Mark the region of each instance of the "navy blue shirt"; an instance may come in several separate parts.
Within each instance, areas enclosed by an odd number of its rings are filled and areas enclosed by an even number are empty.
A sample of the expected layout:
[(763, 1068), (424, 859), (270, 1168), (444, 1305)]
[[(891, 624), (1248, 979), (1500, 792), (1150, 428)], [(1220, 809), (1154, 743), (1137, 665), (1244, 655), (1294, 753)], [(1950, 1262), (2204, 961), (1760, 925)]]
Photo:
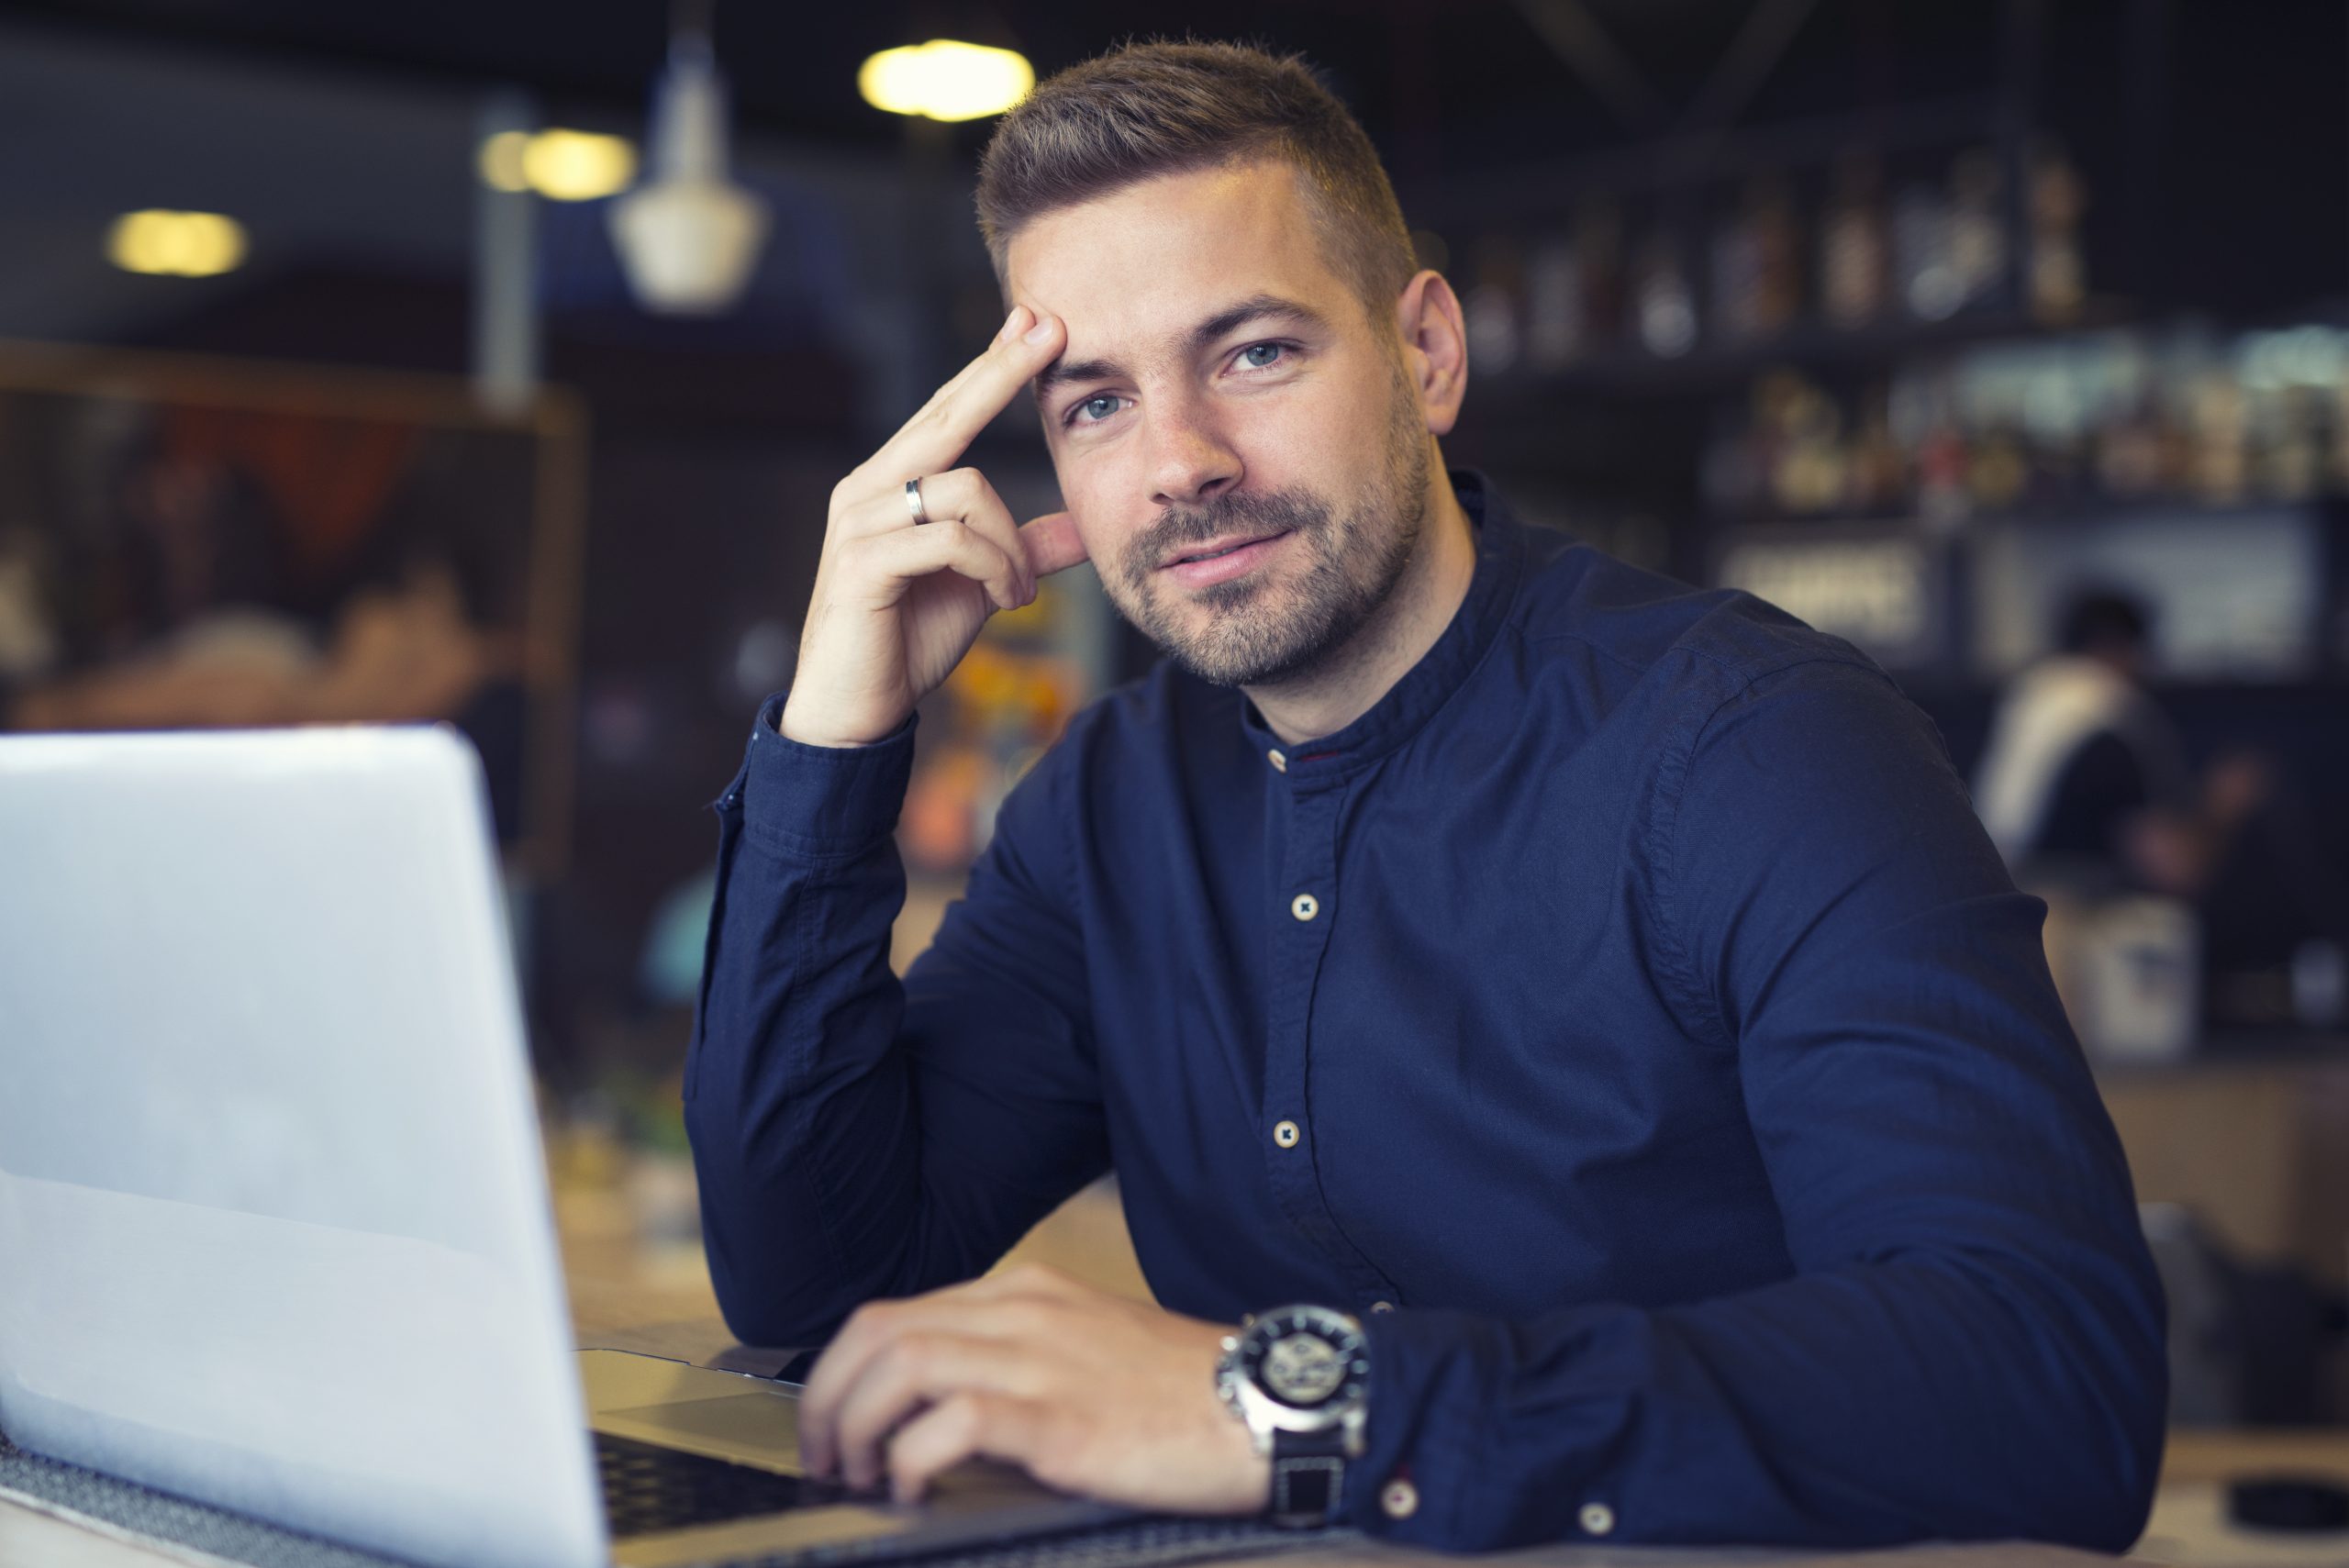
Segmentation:
[[(1346, 1487), (1353, 1523), (1455, 1550), (1571, 1539), (1858, 1544), (1919, 1538), (2029, 1537), (2120, 1551), (2146, 1518), (2164, 1433), (2164, 1309), (2121, 1149), (2047, 975), (2038, 902), (2013, 888), (1931, 725), (1862, 654), (1744, 595), (1691, 590), (1515, 519), (1474, 474), (1454, 477), (1478, 536), (1469, 595), (1431, 651), (1362, 718), (1328, 739), (1286, 747), (1241, 695), (1162, 668), (1086, 709), (1008, 798), (967, 890), (900, 985), (887, 961), (904, 877), (892, 836), (911, 765), (911, 728), (869, 749), (811, 749), (779, 737), (771, 702), (721, 802), (718, 897), (686, 1095), (714, 1276), (732, 1331), (755, 1343), (814, 1343), (859, 1304), (974, 1277), (1080, 1185), (1114, 1168), (1143, 1272), (1166, 1307), (1219, 1321), (1296, 1301), (1363, 1314), (1373, 1347), (1368, 1450)], [(1391, 1519), (1380, 1494), (1397, 1477), (1416, 1488), (1417, 1511)]]

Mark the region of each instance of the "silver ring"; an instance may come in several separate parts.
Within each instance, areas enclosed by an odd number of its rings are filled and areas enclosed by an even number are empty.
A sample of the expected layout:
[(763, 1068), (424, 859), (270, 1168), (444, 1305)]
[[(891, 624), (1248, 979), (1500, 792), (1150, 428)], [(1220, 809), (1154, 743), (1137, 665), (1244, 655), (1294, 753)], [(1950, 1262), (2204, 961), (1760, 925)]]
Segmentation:
[(918, 526), (927, 524), (930, 521), (926, 511), (920, 489), (921, 479), (917, 478), (907, 481), (905, 487), (905, 493), (913, 523)]

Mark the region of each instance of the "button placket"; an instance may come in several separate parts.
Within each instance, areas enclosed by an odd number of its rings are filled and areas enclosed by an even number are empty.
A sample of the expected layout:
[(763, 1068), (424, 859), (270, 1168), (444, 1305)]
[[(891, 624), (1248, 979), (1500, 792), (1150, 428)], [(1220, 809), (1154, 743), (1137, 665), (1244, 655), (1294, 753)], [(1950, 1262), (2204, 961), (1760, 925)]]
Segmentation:
[(1289, 828), (1285, 853), (1270, 890), (1287, 917), (1275, 917), (1269, 935), (1270, 973), (1263, 1109), (1271, 1134), (1265, 1147), (1268, 1184), (1292, 1224), (1341, 1272), (1355, 1299), (1391, 1296), (1396, 1289), (1343, 1235), (1323, 1195), (1311, 1129), (1308, 1087), (1314, 994), (1330, 935), (1340, 888), (1336, 862), (1337, 840), (1347, 788), (1341, 781), (1301, 779), (1292, 766)]

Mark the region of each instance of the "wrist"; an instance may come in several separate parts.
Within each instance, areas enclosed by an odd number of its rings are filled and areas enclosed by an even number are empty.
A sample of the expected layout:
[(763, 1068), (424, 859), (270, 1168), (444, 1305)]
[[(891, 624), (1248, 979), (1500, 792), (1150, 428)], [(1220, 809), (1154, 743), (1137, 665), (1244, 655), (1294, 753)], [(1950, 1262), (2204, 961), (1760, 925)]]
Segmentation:
[(1302, 1305), (1277, 1308), (1247, 1320), (1238, 1334), (1223, 1337), (1216, 1380), (1219, 1396), (1248, 1434), (1272, 1521), (1294, 1529), (1332, 1524), (1343, 1512), (1349, 1468), (1365, 1451), (1370, 1363), (1361, 1321), (1332, 1308)]
[(829, 750), (850, 750), (872, 746), (889, 738), (902, 723), (891, 726), (877, 734), (866, 737), (825, 725), (819, 718), (812, 719), (803, 712), (796, 711), (791, 698), (787, 698), (774, 717), (774, 728), (779, 737), (801, 744)]
[(1219, 1399), (1215, 1418), (1219, 1429), (1216, 1449), (1217, 1473), (1225, 1478), (1223, 1488), (1236, 1511), (1251, 1514), (1263, 1513), (1270, 1505), (1272, 1482), (1272, 1461), (1269, 1448), (1263, 1447), (1242, 1420)]

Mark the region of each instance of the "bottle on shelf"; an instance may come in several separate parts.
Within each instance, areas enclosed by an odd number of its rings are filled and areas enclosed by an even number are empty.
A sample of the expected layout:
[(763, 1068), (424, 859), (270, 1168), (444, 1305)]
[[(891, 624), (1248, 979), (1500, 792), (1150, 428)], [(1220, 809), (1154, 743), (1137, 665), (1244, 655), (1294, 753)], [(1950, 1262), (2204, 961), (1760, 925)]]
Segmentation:
[(1872, 384), (1864, 395), (1847, 470), (1843, 508), (1855, 515), (1882, 517), (1897, 513), (1908, 504), (1910, 482), (1907, 462), (1892, 431), (1889, 385), (1880, 381)]
[(2248, 492), (2247, 435), (2243, 393), (2232, 376), (2221, 368), (2210, 368), (2201, 373), (2190, 394), (2193, 492), (2207, 504), (2223, 506), (2240, 503)]
[(1578, 274), (1586, 340), (1595, 347), (1621, 341), (1624, 333), (1625, 285), (1620, 211), (1610, 198), (1588, 197), (1577, 206), (1572, 223), (1572, 244)]
[(1779, 334), (1791, 325), (1800, 307), (1798, 232), (1790, 195), (1783, 180), (1761, 176), (1745, 185), (1737, 209), (1716, 228), (1712, 258), (1712, 318), (1724, 339), (1733, 342), (1753, 341)]
[(2086, 273), (2079, 228), (2087, 199), (2086, 184), (2062, 147), (2047, 141), (2034, 150), (2032, 161), (2029, 208), (2031, 217), (2030, 307), (2039, 320), (2061, 324), (2076, 319), (2086, 296)]
[(1781, 333), (1792, 326), (1802, 307), (1800, 231), (1791, 194), (1784, 180), (1765, 177), (1749, 188), (1750, 227), (1754, 239), (1757, 265), (1752, 318), (1753, 336), (1765, 338)]
[(1696, 345), (1698, 327), (1696, 305), (1686, 263), (1668, 231), (1661, 228), (1642, 244), (1632, 267), (1632, 300), (1640, 343), (1653, 354), (1667, 358), (1684, 355)]
[(1835, 165), (1833, 195), (1823, 219), (1820, 251), (1821, 311), (1829, 324), (1842, 329), (1862, 328), (1884, 316), (1889, 293), (1890, 243), (1880, 163), (1872, 157), (1854, 154)]
[(1537, 372), (1555, 372), (1567, 366), (1585, 350), (1586, 317), (1582, 270), (1572, 240), (1566, 235), (1553, 234), (1538, 240), (1532, 247), (1527, 269), (1526, 343), (1529, 362)]
[(1742, 201), (1720, 218), (1712, 235), (1710, 263), (1710, 324), (1721, 339), (1731, 342), (1747, 341), (1759, 335), (1759, 297), (1763, 261), (1752, 193), (1750, 188)]
[(1962, 302), (1959, 280), (1951, 258), (1949, 203), (1943, 188), (1920, 180), (1904, 185), (1896, 201), (1892, 221), (1894, 274), (1898, 298), (1909, 315), (1920, 320), (1938, 321), (1953, 316)]
[(2009, 249), (2001, 173), (1996, 155), (1987, 149), (1973, 149), (1960, 155), (1953, 165), (1948, 227), (1948, 259), (1958, 310), (1975, 308), (1994, 299), (2008, 268)]
[(1523, 344), (1522, 303), (1523, 270), (1515, 243), (1494, 236), (1478, 245), (1476, 278), (1463, 304), (1471, 362), (1489, 373), (1505, 374), (1517, 364)]

